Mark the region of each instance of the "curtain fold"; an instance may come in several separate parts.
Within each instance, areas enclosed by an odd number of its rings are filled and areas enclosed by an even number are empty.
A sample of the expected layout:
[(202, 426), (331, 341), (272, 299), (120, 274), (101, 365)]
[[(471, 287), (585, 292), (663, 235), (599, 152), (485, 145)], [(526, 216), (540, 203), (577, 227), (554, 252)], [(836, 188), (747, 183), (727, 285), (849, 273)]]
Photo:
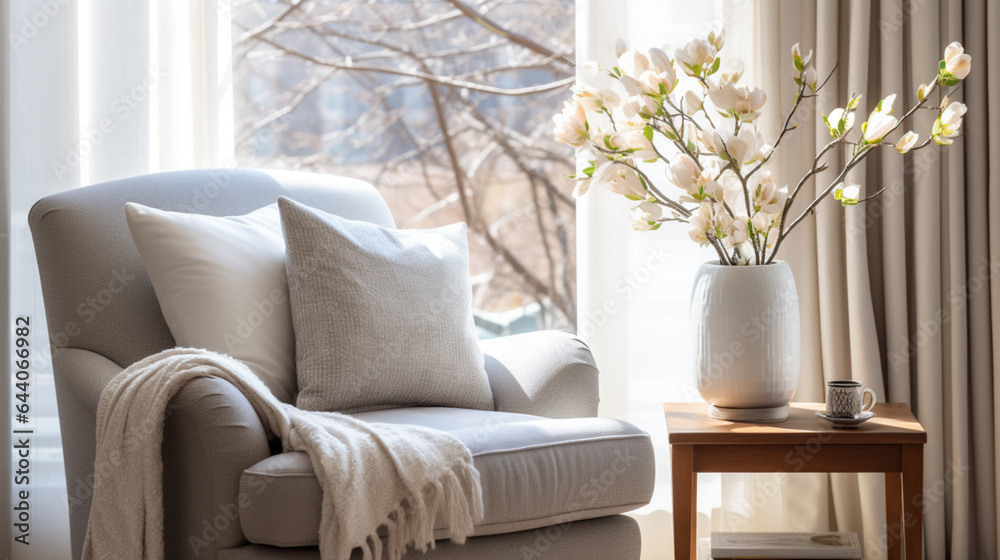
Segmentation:
[[(88, 184), (151, 172), (183, 168), (234, 165), (228, 0), (56, 0), (41, 2), (3, 2), (0, 23), (4, 38), (0, 51), (5, 81), (3, 136), (7, 159), (1, 180), (5, 203), (0, 214), (0, 231), (7, 233), (5, 306), (10, 325), (17, 316), (31, 319), (31, 422), (17, 427), (32, 430), (32, 477), (27, 489), (31, 496), (31, 549), (14, 544), (11, 557), (70, 558), (67, 502), (49, 344), (32, 242), (27, 225), (27, 211), (40, 197)], [(3, 340), (6, 363), (14, 363), (8, 336)], [(11, 383), (5, 383), (3, 398), (10, 403)]]
[[(966, 119), (966, 182), (972, 187), (966, 189), (967, 227), (968, 234), (967, 261), (971, 276), (980, 278), (980, 290), (970, 291), (968, 300), (969, 328), (970, 418), (974, 419), (970, 424), (972, 503), (970, 529), (970, 557), (997, 558), (1000, 551), (1000, 515), (997, 510), (1000, 496), (997, 474), (1000, 463), (1000, 447), (997, 443), (1000, 430), (1000, 386), (995, 380), (995, 372), (1000, 371), (1000, 356), (992, 349), (1000, 347), (1000, 278), (994, 269), (1000, 235), (1000, 170), (1000, 158), (1000, 127), (988, 125), (1000, 119), (1000, 40), (996, 33), (1000, 20), (1000, 7), (990, 0), (967, 0), (963, 17), (964, 43), (970, 51), (982, 52), (982, 75), (966, 84), (964, 91), (966, 103), (982, 111), (982, 118)], [(984, 266), (992, 273), (985, 280), (979, 275)]]
[[(992, 115), (989, 96), (1000, 75), (998, 44), (987, 33), (996, 22), (996, 8), (979, 2), (900, 1), (861, 2), (757, 0), (758, 33), (785, 36), (786, 27), (815, 5), (815, 19), (806, 18), (779, 52), (760, 48), (758, 61), (765, 87), (789, 81), (786, 49), (797, 39), (806, 50), (816, 48), (817, 70), (822, 77), (838, 66), (823, 95), (814, 100), (820, 113), (844, 106), (851, 94), (863, 94), (859, 119), (890, 93), (898, 93), (897, 108), (913, 105), (918, 84), (932, 80), (945, 45), (960, 40), (974, 57), (974, 72), (951, 100), (964, 100), (969, 107), (964, 138), (941, 150), (934, 147), (902, 157), (888, 149), (849, 172), (846, 182), (861, 184), (863, 197), (885, 189), (880, 199), (846, 209), (834, 203), (818, 206), (813, 231), (797, 231), (781, 256), (791, 263), (799, 290), (803, 329), (803, 374), (796, 400), (821, 400), (824, 380), (854, 378), (875, 389), (880, 400), (909, 403), (926, 430), (924, 509), (926, 558), (997, 558), (996, 388), (992, 347), (998, 316), (991, 290), (996, 287), (997, 224), (988, 218), (996, 215), (997, 174), (988, 172), (998, 150), (996, 133), (987, 126)], [(830, 475), (834, 529), (860, 532), (864, 540), (866, 558), (884, 558), (885, 537), (884, 498), (881, 475)], [(839, 156), (830, 158), (831, 169), (816, 176), (813, 193), (823, 192), (844, 162)], [(790, 161), (787, 145), (778, 163), (783, 177), (801, 177), (803, 161)], [(907, 127), (927, 137), (936, 114), (922, 110)], [(802, 155), (809, 158), (829, 140), (826, 130), (818, 129)], [(792, 103), (783, 95), (780, 110), (787, 113)], [(796, 216), (808, 201), (799, 200), (791, 215)]]
[[(750, 11), (737, 18), (723, 2), (708, 3), (730, 32), (750, 33), (753, 40), (740, 47), (727, 41), (724, 65), (743, 49), (752, 56), (744, 79), (765, 89), (770, 94), (758, 126), (773, 139), (794, 102), (789, 49), (795, 42), (812, 51), (821, 80), (837, 66), (822, 94), (800, 107), (797, 130), (788, 136), (770, 165), (782, 184), (795, 183), (830, 136), (818, 117), (846, 104), (852, 94), (863, 94), (857, 127), (884, 96), (897, 92), (897, 115), (915, 102), (917, 85), (932, 80), (946, 44), (959, 40), (973, 57), (973, 71), (951, 98), (968, 104), (963, 137), (947, 148), (932, 147), (902, 156), (887, 148), (850, 172), (846, 182), (860, 184), (863, 197), (884, 190), (878, 199), (847, 208), (825, 200), (784, 245), (780, 257), (790, 263), (797, 282), (802, 318), (802, 375), (795, 400), (823, 401), (826, 380), (854, 378), (875, 389), (880, 401), (908, 403), (927, 431), (923, 508), (926, 559), (998, 558), (998, 465), (1000, 461), (1000, 384), (994, 382), (1000, 358), (993, 350), (1000, 337), (1000, 263), (1000, 172), (1000, 138), (997, 115), (1000, 110), (1000, 6), (990, 0), (808, 0), (758, 0), (736, 3)], [(885, 559), (884, 477), (870, 474), (798, 475), (783, 477), (764, 475), (702, 478), (700, 486), (701, 537), (710, 530), (836, 530), (857, 532), (863, 537), (865, 558)], [(643, 402), (634, 393), (649, 386), (639, 373), (644, 356), (630, 341), (645, 341), (650, 328), (641, 308), (674, 304), (674, 300), (637, 292), (611, 330), (594, 328), (589, 339), (598, 347), (628, 347), (629, 368), (615, 369), (611, 382), (628, 381), (625, 405), (630, 419), (638, 422)], [(613, 233), (614, 243), (602, 247), (580, 245), (580, 292), (597, 278), (630, 274), (634, 259), (621, 268), (620, 255), (654, 243), (643, 237)], [(696, 19), (707, 14), (688, 11), (667, 25), (642, 23), (612, 28), (630, 39), (673, 41), (676, 48), (707, 23)], [(623, 228), (624, 218), (591, 200), (580, 220), (580, 230), (595, 238)], [(671, 289), (691, 265), (680, 247), (685, 232), (662, 228), (659, 243), (671, 249), (671, 272), (651, 280)], [(673, 400), (688, 381), (686, 356), (664, 342), (672, 365), (661, 373), (676, 385), (665, 385), (655, 399)], [(845, 162), (842, 153), (827, 156), (830, 167), (805, 186), (804, 191), (818, 194), (827, 188)], [(927, 139), (936, 112), (919, 110), (915, 120), (888, 140), (912, 129)], [(621, 2), (630, 13), (648, 13), (646, 0)], [(591, 26), (579, 32), (606, 37), (612, 27)], [(790, 212), (794, 218), (812, 201), (802, 195)], [(657, 523), (669, 523), (669, 507), (653, 499), (664, 511)], [(580, 4), (608, 8), (609, 2), (581, 0)], [(657, 548), (648, 558), (670, 557), (666, 549)], [(660, 437), (652, 420), (641, 426)], [(674, 331), (659, 326), (658, 341)], [(661, 463), (658, 478), (669, 474)]]

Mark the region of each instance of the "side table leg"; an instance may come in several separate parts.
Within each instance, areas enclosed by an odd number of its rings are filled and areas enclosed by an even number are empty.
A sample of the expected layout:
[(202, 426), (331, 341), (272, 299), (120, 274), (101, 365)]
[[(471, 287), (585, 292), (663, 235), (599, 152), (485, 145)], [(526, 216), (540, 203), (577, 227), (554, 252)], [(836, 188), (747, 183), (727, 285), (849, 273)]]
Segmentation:
[(901, 472), (886, 472), (885, 477), (886, 525), (886, 535), (888, 546), (888, 560), (901, 560), (902, 540), (904, 532), (902, 509), (902, 489)]
[(907, 444), (902, 446), (902, 475), (905, 542), (906, 560), (921, 560), (922, 556), (923, 523), (922, 512), (923, 459), (923, 446), (919, 444)]
[(693, 446), (684, 444), (672, 444), (671, 449), (671, 457), (674, 531), (674, 560), (696, 560), (696, 515), (697, 475), (693, 471)]

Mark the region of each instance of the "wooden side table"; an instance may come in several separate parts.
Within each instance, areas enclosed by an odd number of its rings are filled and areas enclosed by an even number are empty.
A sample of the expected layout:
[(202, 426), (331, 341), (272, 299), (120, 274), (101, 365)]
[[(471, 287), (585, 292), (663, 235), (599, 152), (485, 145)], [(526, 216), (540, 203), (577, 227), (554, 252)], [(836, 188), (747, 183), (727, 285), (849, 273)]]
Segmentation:
[(905, 404), (881, 403), (875, 406), (876, 417), (855, 429), (836, 430), (827, 422), (816, 416), (814, 412), (826, 409), (822, 403), (792, 403), (788, 420), (770, 424), (733, 423), (708, 418), (706, 403), (666, 403), (664, 407), (671, 451), (674, 518), (674, 538), (675, 560), (696, 559), (696, 517), (697, 473), (800, 472), (870, 472), (885, 473), (885, 489), (889, 560), (901, 560), (900, 540), (905, 544), (906, 560), (920, 560), (922, 553), (922, 510), (923, 446), (926, 442), (926, 433)]

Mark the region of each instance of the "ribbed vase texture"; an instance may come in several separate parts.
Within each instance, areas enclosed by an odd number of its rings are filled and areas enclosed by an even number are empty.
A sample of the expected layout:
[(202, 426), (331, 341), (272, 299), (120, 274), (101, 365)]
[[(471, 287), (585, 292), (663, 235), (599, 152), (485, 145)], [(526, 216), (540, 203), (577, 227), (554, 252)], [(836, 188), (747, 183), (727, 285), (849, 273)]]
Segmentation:
[(723, 266), (712, 262), (702, 264), (695, 277), (691, 301), (691, 318), (695, 349), (695, 367), (698, 391), (706, 401), (719, 407), (738, 408), (777, 407), (788, 403), (796, 389), (800, 373), (800, 323), (797, 293), (792, 272), (786, 262), (757, 266)]

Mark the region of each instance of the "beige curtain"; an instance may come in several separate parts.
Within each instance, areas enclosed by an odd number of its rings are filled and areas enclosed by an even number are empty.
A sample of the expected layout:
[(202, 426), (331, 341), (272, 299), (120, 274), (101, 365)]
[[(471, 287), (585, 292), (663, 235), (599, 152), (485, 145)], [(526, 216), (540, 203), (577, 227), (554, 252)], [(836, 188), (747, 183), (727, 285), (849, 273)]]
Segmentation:
[[(796, 42), (816, 51), (816, 65), (821, 77), (838, 67), (815, 107), (823, 113), (844, 105), (852, 92), (864, 95), (859, 115), (865, 115), (888, 93), (900, 93), (897, 104), (912, 106), (918, 84), (932, 80), (945, 45), (957, 39), (974, 58), (973, 72), (953, 98), (968, 104), (964, 138), (944, 150), (933, 147), (902, 157), (889, 150), (856, 168), (848, 178), (869, 195), (885, 188), (881, 199), (845, 209), (830, 200), (786, 244), (780, 257), (791, 262), (798, 286), (802, 313), (803, 373), (796, 400), (822, 401), (824, 380), (855, 378), (874, 388), (881, 400), (909, 403), (928, 433), (924, 473), (925, 546), (927, 559), (998, 558), (997, 454), (1000, 388), (992, 381), (1000, 363), (991, 348), (1000, 338), (1000, 207), (1000, 92), (1000, 6), (990, 0), (838, 1), (757, 0), (756, 25), (760, 38), (756, 60), (765, 90), (783, 93), (768, 100), (786, 112), (792, 106), (789, 46)], [(881, 475), (836, 475), (829, 477), (831, 528), (862, 533), (867, 558), (884, 558), (884, 507)], [(827, 130), (816, 126), (818, 114), (806, 108), (794, 141), (784, 144), (777, 166), (787, 183), (802, 175), (820, 147), (829, 140)], [(819, 193), (833, 180), (844, 160), (834, 157), (812, 187)], [(933, 111), (921, 111), (910, 127), (926, 139), (934, 118)], [(772, 137), (782, 125), (776, 117), (762, 124)], [(791, 212), (796, 216), (809, 201), (801, 200)]]

